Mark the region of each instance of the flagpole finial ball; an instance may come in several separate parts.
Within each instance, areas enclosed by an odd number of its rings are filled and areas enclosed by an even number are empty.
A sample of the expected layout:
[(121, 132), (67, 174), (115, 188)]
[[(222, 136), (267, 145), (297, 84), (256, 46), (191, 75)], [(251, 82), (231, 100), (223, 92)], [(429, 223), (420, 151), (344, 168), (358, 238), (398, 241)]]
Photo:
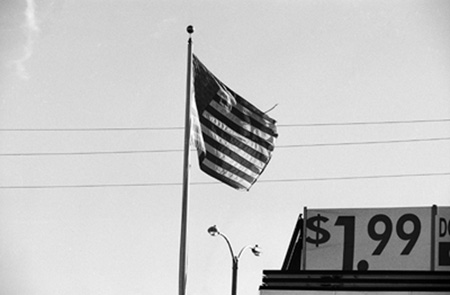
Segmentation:
[(189, 25), (186, 30), (187, 30), (188, 33), (191, 34), (194, 32), (194, 27), (191, 25)]

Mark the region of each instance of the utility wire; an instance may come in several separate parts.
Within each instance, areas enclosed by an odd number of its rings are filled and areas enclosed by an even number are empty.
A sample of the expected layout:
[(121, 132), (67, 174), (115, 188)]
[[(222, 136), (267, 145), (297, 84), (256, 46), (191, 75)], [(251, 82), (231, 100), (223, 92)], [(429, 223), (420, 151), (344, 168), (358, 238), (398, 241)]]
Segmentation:
[(133, 150), (111, 151), (98, 151), (88, 152), (90, 151), (84, 152), (45, 152), (23, 153), (0, 153), (0, 157), (11, 157), (32, 156), (75, 156), (96, 155), (100, 155), (123, 154), (132, 154), (155, 153), (165, 153), (180, 152), (184, 150), (180, 149), (167, 149), (165, 150)]
[(383, 144), (409, 143), (418, 142), (442, 141), (445, 141), (450, 140), (450, 137), (439, 137), (437, 138), (419, 138), (413, 139), (397, 140), (375, 141), (352, 142), (327, 143), (304, 144), (300, 144), (286, 145), (276, 146), (276, 148), (292, 148), (313, 147), (336, 146), (362, 145)]
[(420, 120), (401, 120), (397, 121), (393, 120), (383, 121), (371, 121), (349, 122), (340, 122), (342, 123), (336, 122), (315, 123), (295, 124), (282, 124), (276, 126), (280, 127), (315, 127), (336, 126), (340, 126), (363, 125), (380, 125), (403, 124), (410, 124), (427, 123), (431, 123), (450, 122), (450, 119), (424, 119)]
[(441, 176), (450, 176), (450, 172), (436, 172), (432, 173), (426, 173), (406, 174), (402, 174), (380, 175), (374, 175), (352, 176), (331, 177), (315, 178), (308, 178), (290, 179), (268, 180), (260, 180), (257, 182), (272, 183), (295, 182), (302, 182), (325, 181), (332, 181), (351, 180), (374, 179), (398, 178), (422, 177)]
[(159, 131), (180, 130), (184, 128), (182, 127), (117, 127), (105, 128), (107, 127), (103, 128), (0, 128), (0, 132), (94, 132), (117, 131)]
[[(347, 181), (354, 180), (377, 179), (403, 178), (422, 177), (427, 177), (450, 176), (450, 172), (433, 172), (431, 173), (399, 174), (379, 175), (348, 176), (334, 177), (308, 178), (279, 179), (267, 180), (258, 180), (258, 183), (270, 183), (303, 182), (330, 181)], [(174, 182), (172, 183), (123, 183), (101, 184), (89, 184), (67, 185), (41, 185), (19, 186), (0, 186), (0, 189), (4, 190), (27, 189), (67, 189), (90, 188), (106, 188), (129, 187), (146, 187), (177, 186), (181, 186), (183, 183)], [(215, 181), (217, 182), (193, 182), (189, 185), (216, 185), (222, 183)]]
[[(184, 127), (109, 127), (103, 128), (0, 128), (0, 132), (98, 132), (121, 131), (159, 131), (182, 130)], [(371, 121), (349, 122), (335, 122), (315, 123), (293, 124), (282, 124), (276, 126), (278, 127), (314, 127), (337, 126), (367, 125), (379, 125), (402, 124), (434, 123), (450, 122), (450, 119), (445, 118), (443, 119), (430, 119), (408, 120), (403, 120)]]
[[(74, 156), (97, 155), (126, 154), (133, 154), (156, 153), (165, 153), (182, 152), (182, 149), (159, 149), (157, 150), (133, 150), (111, 151), (97, 151), (89, 152), (91, 151), (81, 152), (44, 152), (22, 153), (0, 153), (0, 157), (13, 157), (36, 156)], [(301, 148), (316, 147), (339, 146), (362, 145), (385, 144), (411, 143), (420, 142), (445, 141), (450, 140), (450, 137), (438, 137), (436, 138), (422, 138), (399, 140), (374, 141), (352, 142), (324, 143), (303, 144), (299, 144), (285, 145), (276, 146), (276, 148)]]

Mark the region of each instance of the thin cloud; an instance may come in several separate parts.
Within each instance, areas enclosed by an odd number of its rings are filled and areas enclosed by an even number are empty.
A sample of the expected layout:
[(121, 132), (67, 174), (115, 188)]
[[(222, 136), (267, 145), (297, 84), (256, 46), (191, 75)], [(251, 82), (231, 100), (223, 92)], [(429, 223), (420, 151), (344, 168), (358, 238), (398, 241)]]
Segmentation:
[(29, 78), (27, 71), (26, 73), (25, 62), (32, 56), (33, 50), (34, 40), (36, 35), (39, 31), (38, 23), (36, 16), (36, 4), (34, 0), (26, 0), (25, 18), (25, 22), (24, 27), (26, 37), (26, 41), (24, 49), (24, 53), (22, 57), (15, 61), (17, 68), (17, 72), (19, 76), (25, 79)]

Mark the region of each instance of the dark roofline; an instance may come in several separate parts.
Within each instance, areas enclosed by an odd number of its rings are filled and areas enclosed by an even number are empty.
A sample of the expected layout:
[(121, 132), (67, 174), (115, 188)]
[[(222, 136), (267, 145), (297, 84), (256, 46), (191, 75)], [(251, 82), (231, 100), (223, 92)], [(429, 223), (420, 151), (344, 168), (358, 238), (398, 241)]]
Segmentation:
[(450, 272), (446, 271), (341, 271), (324, 271), (320, 270), (312, 271), (287, 271), (265, 270), (263, 273), (263, 283), (259, 289), (262, 290), (300, 290), (367, 291), (433, 291), (437, 292), (450, 291)]

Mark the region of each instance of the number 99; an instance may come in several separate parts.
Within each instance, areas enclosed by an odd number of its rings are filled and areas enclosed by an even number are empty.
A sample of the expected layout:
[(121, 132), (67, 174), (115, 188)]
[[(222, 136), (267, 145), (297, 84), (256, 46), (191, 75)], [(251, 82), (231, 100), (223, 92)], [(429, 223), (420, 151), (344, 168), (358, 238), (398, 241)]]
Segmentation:
[[(404, 214), (398, 219), (396, 226), (396, 231), (399, 238), (408, 242), (405, 247), (401, 253), (401, 255), (409, 255), (417, 241), (419, 237), (421, 230), (421, 226), (420, 219), (416, 215), (412, 214)], [(391, 219), (387, 215), (379, 214), (372, 217), (368, 224), (368, 233), (371, 239), (375, 240), (380, 242), (371, 255), (380, 255), (386, 246), (392, 234), (393, 226)], [(413, 228), (410, 233), (405, 231), (405, 225), (408, 221), (412, 223)], [(375, 230), (376, 226), (380, 222), (384, 224), (384, 230), (379, 233)]]

